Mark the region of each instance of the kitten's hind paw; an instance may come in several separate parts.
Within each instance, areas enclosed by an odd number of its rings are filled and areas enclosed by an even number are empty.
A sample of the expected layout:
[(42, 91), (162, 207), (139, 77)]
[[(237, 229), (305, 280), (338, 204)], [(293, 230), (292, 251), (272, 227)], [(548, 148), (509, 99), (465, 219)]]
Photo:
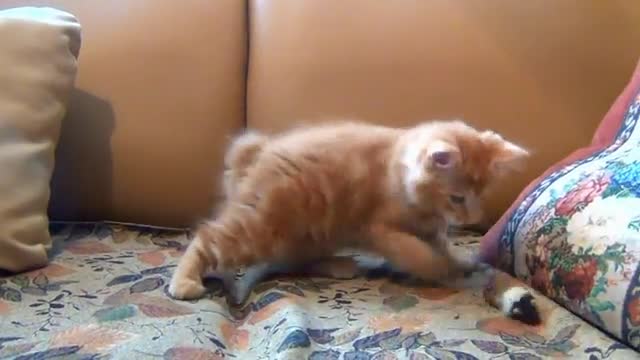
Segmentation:
[(245, 303), (251, 294), (253, 286), (255, 286), (255, 284), (251, 282), (251, 279), (243, 277), (239, 279), (235, 279), (235, 273), (229, 272), (222, 275), (226, 298), (227, 302), (229, 306), (239, 306)]
[(325, 277), (342, 280), (349, 280), (357, 277), (359, 272), (358, 264), (352, 257), (346, 256), (335, 256), (314, 262), (308, 265), (306, 273), (311, 276)]
[(541, 322), (541, 316), (538, 308), (536, 304), (535, 299), (529, 290), (523, 287), (512, 287), (503, 293), (502, 298), (502, 312), (509, 317), (529, 325), (539, 325)]
[(170, 285), (168, 290), (170, 295), (175, 299), (180, 300), (192, 300), (200, 298), (206, 293), (206, 289), (202, 282), (191, 279), (185, 278), (178, 278), (174, 277), (171, 281)]

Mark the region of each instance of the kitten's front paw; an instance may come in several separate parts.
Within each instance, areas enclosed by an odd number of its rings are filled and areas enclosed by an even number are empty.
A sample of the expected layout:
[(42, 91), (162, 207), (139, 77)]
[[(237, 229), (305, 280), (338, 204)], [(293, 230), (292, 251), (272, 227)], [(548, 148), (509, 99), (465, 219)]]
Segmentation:
[(201, 281), (197, 281), (192, 279), (184, 278), (179, 278), (173, 277), (168, 289), (169, 293), (174, 299), (181, 300), (191, 300), (201, 298), (205, 294), (206, 290), (204, 286)]

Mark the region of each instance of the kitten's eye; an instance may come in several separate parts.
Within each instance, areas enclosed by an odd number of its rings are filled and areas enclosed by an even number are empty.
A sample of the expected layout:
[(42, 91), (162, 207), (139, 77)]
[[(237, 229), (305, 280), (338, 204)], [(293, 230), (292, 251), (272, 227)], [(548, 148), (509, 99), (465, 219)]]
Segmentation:
[(465, 197), (460, 195), (450, 195), (450, 201), (455, 204), (464, 204), (465, 200)]

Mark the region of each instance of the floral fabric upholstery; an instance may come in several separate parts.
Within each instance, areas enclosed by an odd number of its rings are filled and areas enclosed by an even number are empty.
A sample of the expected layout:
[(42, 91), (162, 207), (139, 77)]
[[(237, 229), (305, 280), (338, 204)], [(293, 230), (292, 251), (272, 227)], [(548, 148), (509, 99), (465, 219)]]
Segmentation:
[(527, 190), (506, 219), (490, 232), (485, 241), (498, 240), (501, 268), (526, 281), (539, 291), (585, 319), (635, 348), (640, 350), (640, 191), (640, 128), (637, 124), (640, 117), (640, 72), (636, 71), (634, 78), (605, 119), (594, 139), (594, 145), (554, 168)]
[[(208, 285), (210, 292), (206, 298), (191, 302), (174, 301), (167, 294), (167, 285), (178, 257), (190, 237), (187, 231), (101, 224), (63, 224), (51, 225), (56, 252), (49, 267), (25, 274), (0, 279), (0, 358), (21, 359), (299, 359), (538, 359), (550, 356), (599, 359), (634, 359), (639, 355), (549, 300), (539, 298), (540, 304), (550, 309), (544, 326), (532, 327), (507, 319), (484, 302), (481, 289), (467, 290), (418, 286), (407, 282), (403, 274), (388, 274), (384, 263), (371, 267), (366, 276), (346, 281), (315, 278), (280, 278), (261, 283), (244, 307), (228, 308), (219, 282), (211, 281)], [(595, 251), (617, 254), (615, 244)], [(466, 244), (461, 249), (470, 249), (472, 245)]]

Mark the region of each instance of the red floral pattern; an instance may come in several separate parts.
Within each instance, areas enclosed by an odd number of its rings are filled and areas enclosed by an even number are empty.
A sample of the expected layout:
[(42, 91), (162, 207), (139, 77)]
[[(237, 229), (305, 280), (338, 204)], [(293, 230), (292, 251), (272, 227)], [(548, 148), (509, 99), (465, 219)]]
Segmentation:
[(566, 271), (562, 268), (558, 270), (558, 274), (562, 281), (563, 287), (569, 299), (574, 300), (583, 301), (590, 294), (595, 282), (595, 276), (597, 272), (597, 260), (593, 258), (584, 262), (580, 262), (574, 266), (571, 270)]
[[(560, 304), (570, 309), (588, 322), (606, 331), (640, 352), (640, 81), (640, 63), (630, 81), (600, 124), (590, 144), (575, 151), (551, 167), (524, 190), (507, 214), (485, 236), (484, 256), (520, 278), (529, 282)], [(611, 358), (609, 353), (595, 352), (583, 358), (598, 359)]]
[(631, 322), (634, 326), (640, 326), (640, 297), (636, 297), (630, 301), (627, 306), (627, 309), (629, 313), (629, 317)]
[[(640, 349), (640, 299), (629, 302), (625, 312), (620, 305), (624, 303), (630, 287), (636, 287), (637, 280), (632, 277), (637, 267), (640, 247), (636, 245), (640, 235), (640, 160), (625, 161), (626, 157), (622, 156), (586, 168), (580, 172), (576, 172), (540, 195), (535, 206), (530, 209), (523, 222), (527, 224), (526, 231), (521, 231), (519, 242), (523, 252), (514, 256), (524, 256), (524, 266), (515, 268), (532, 286), (580, 315), (588, 321), (624, 339), (630, 345)], [(570, 187), (576, 180), (578, 185)]]
[(586, 179), (578, 183), (577, 187), (569, 192), (555, 204), (555, 214), (558, 216), (565, 216), (570, 217), (604, 192), (611, 182), (610, 176), (604, 172), (595, 176)]
[(545, 266), (539, 266), (535, 271), (531, 278), (531, 283), (534, 288), (546, 295), (552, 296), (554, 292), (554, 289), (550, 280), (551, 278), (549, 271)]

